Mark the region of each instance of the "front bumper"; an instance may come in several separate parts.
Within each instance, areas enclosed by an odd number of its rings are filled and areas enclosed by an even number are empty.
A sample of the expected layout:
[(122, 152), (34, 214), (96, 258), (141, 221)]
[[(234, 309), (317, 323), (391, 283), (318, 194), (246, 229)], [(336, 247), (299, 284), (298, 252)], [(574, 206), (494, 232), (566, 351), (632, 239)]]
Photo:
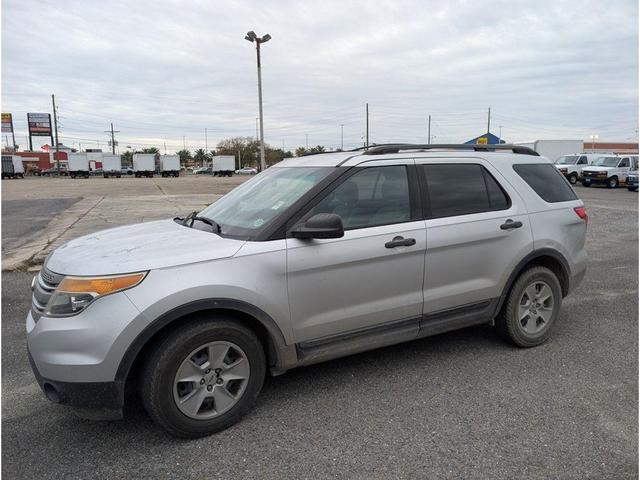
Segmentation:
[(97, 420), (114, 420), (123, 418), (122, 410), (124, 403), (124, 382), (120, 381), (106, 382), (66, 382), (56, 381), (42, 377), (27, 346), (27, 353), (31, 367), (38, 383), (47, 398), (52, 402), (74, 407), (77, 414), (82, 417)]
[(599, 176), (584, 174), (583, 172), (582, 181), (582, 182), (590, 184), (607, 184), (610, 177), (606, 176)]

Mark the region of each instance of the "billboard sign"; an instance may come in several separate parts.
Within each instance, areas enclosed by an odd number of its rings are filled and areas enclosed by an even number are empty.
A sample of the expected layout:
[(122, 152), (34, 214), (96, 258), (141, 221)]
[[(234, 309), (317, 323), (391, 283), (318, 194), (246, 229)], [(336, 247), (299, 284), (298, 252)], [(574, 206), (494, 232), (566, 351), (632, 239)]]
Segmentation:
[(2, 133), (13, 133), (12, 113), (2, 113), (1, 116), (1, 129)]
[(27, 113), (28, 123), (29, 135), (34, 136), (52, 136), (51, 119), (51, 115), (47, 113)]

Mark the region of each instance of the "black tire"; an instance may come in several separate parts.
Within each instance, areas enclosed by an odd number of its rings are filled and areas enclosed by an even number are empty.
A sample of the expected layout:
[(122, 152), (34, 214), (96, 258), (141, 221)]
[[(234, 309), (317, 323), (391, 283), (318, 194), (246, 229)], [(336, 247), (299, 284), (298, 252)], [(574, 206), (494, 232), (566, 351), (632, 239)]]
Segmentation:
[[(562, 300), (562, 290), (559, 280), (553, 272), (545, 267), (535, 266), (522, 273), (515, 281), (495, 322), (498, 333), (504, 340), (517, 346), (526, 348), (539, 345), (547, 341), (559, 314)], [(536, 281), (543, 281), (550, 287), (553, 297), (553, 304), (551, 318), (538, 333), (532, 334), (525, 331), (523, 326), (520, 322), (518, 312), (520, 301), (526, 288)]]
[(590, 187), (591, 185), (590, 183), (583, 181), (581, 182), (583, 187)]
[(636, 187), (627, 187), (628, 191), (629, 191), (633, 192), (638, 190), (638, 188)]
[(569, 175), (568, 179), (570, 183), (570, 184), (574, 185), (578, 182), (578, 178), (577, 174), (573, 173)]
[(618, 185), (618, 178), (614, 176), (608, 179), (606, 184), (607, 188), (611, 188), (609, 189), (616, 188)]
[[(251, 330), (228, 317), (218, 317), (213, 319), (205, 318), (198, 318), (184, 325), (161, 340), (146, 358), (142, 371), (140, 390), (143, 405), (153, 420), (173, 436), (184, 438), (196, 438), (206, 436), (223, 430), (238, 422), (252, 407), (263, 385), (266, 369), (265, 355), (261, 342)], [(241, 397), (231, 409), (211, 419), (201, 420), (190, 418), (180, 411), (173, 397), (173, 384), (176, 373), (183, 360), (195, 349), (212, 341), (229, 341), (240, 347), (248, 359), (251, 373)]]

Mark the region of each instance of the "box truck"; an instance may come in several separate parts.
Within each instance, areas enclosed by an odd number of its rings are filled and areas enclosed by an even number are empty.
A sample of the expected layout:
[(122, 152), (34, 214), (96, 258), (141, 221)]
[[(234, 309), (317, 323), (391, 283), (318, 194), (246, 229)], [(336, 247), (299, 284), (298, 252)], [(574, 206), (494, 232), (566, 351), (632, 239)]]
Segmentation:
[(133, 168), (134, 174), (136, 178), (145, 177), (153, 177), (155, 170), (155, 154), (133, 154)]
[(89, 163), (88, 158), (86, 153), (68, 153), (68, 172), (69, 176), (73, 179), (78, 177), (89, 178), (90, 173), (89, 168)]
[(180, 171), (180, 159), (179, 155), (160, 155), (160, 169), (162, 177), (167, 177), (171, 176), (175, 177), (179, 177)]
[(514, 142), (514, 145), (523, 146), (531, 148), (541, 155), (553, 161), (564, 155), (574, 154), (583, 152), (584, 143), (583, 140), (533, 140), (535, 141), (521, 142)]
[(102, 164), (103, 174), (104, 178), (115, 177), (120, 178), (122, 173), (122, 169), (121, 156), (114, 154), (104, 154), (102, 158)]
[(2, 155), (2, 172), (1, 177), (2, 179), (9, 178), (24, 178), (24, 167), (22, 161), (22, 157), (15, 155)]
[(212, 161), (212, 172), (214, 176), (227, 176), (231, 177), (235, 171), (235, 157), (232, 155), (222, 155), (218, 156), (213, 156)]

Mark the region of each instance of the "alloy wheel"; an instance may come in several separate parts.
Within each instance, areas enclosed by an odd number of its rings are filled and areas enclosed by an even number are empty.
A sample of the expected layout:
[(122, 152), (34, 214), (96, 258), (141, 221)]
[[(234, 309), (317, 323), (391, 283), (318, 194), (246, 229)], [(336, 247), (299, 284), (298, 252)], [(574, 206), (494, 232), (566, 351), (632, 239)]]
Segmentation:
[(518, 318), (520, 326), (525, 333), (532, 335), (538, 334), (548, 325), (552, 318), (554, 307), (554, 300), (552, 288), (546, 282), (537, 280), (524, 289), (518, 304)]

